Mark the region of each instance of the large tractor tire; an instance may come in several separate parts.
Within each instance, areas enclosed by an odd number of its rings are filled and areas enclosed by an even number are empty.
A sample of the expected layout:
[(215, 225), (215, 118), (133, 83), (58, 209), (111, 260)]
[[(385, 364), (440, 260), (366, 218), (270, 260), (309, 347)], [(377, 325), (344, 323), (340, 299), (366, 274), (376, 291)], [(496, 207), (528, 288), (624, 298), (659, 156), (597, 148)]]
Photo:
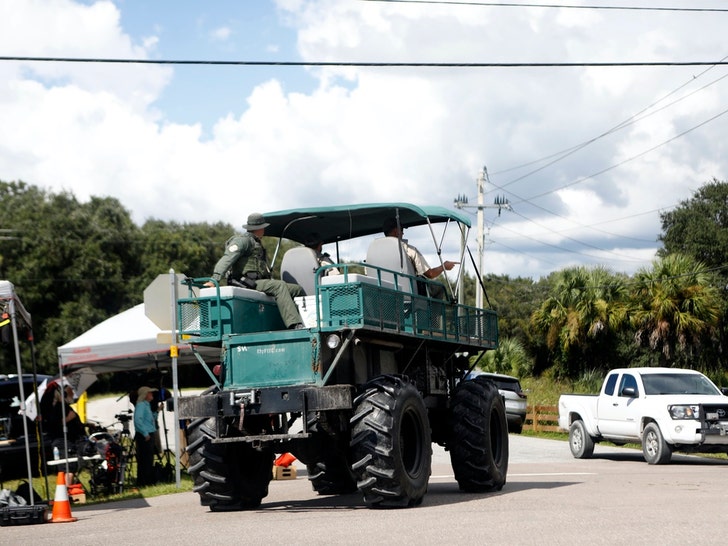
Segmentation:
[(447, 446), (450, 452), (451, 462), (455, 477), (461, 490), (467, 492), (484, 492), (501, 490), (506, 481), (509, 455), (508, 428), (504, 402), (495, 385), (489, 379), (478, 377), (473, 380), (460, 382), (451, 400), (450, 423), (450, 439)]
[(363, 495), (365, 504), (371, 507), (402, 507), (419, 505), (427, 490), (432, 460), (431, 434), (424, 402), (416, 388), (405, 376), (381, 376), (366, 383), (364, 391), (354, 400), (354, 414), (351, 420), (351, 430), (352, 468), (357, 478), (357, 486)]
[(317, 412), (311, 412), (307, 421), (307, 430), (313, 435), (311, 442), (317, 446), (312, 460), (306, 460), (307, 473), (314, 491), (321, 495), (332, 495), (352, 493), (357, 490), (356, 479), (351, 469), (349, 453), (349, 435), (341, 432), (337, 433), (331, 433), (327, 432), (321, 417)]
[(215, 444), (211, 442), (215, 436), (217, 418), (204, 418), (193, 421), (187, 428), (187, 452), (189, 456), (189, 472), (194, 481), (193, 491), (199, 494), (201, 504), (209, 507), (211, 511), (227, 511), (257, 508), (267, 493), (272, 474), (273, 453), (268, 449), (256, 450), (249, 444), (241, 442)]

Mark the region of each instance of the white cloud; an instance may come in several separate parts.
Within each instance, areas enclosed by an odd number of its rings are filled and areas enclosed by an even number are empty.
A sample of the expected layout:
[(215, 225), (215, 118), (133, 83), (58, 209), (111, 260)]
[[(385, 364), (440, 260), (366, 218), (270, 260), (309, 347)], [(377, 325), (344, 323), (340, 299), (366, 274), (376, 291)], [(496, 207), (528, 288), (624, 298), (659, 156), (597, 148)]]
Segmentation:
[[(626, 161), (719, 113), (727, 92), (722, 66), (691, 82), (702, 68), (310, 68), (317, 85), (304, 91), (292, 88), (284, 68), (274, 79), (268, 74), (238, 99), (238, 109), (219, 119), (183, 124), (165, 118), (160, 107), (180, 68), (149, 65), (2, 62), (0, 70), (0, 180), (19, 180), (56, 190), (67, 189), (83, 200), (94, 194), (118, 197), (139, 223), (150, 217), (181, 221), (227, 221), (238, 226), (250, 211), (369, 201), (402, 201), (449, 206), (459, 192), (474, 197), (477, 172), (486, 164), (492, 177), (487, 202), (497, 193), (509, 197), (516, 212), (503, 212), (489, 235), (494, 242), (486, 253), (487, 272), (538, 276), (568, 264), (609, 262), (619, 270), (632, 270), (653, 256), (660, 218), (645, 212), (675, 205), (712, 176), (725, 180), (726, 160), (722, 118), (635, 160)], [(560, 62), (706, 59), (722, 48), (724, 31), (717, 18), (556, 10), (388, 4), (323, 0), (316, 2), (277, 2), (281, 14), (296, 31), (300, 58), (313, 61)], [(121, 21), (125, 3), (99, 2), (90, 5), (65, 0), (0, 0), (0, 48), (4, 55), (147, 58), (162, 45), (165, 35), (132, 37)], [(552, 160), (503, 171), (572, 147), (600, 135), (687, 82), (668, 102), (713, 80), (717, 83), (685, 100), (595, 142), (522, 180), (517, 179)], [(234, 25), (218, 26), (212, 35), (227, 42), (237, 37)], [(189, 95), (190, 111), (208, 99), (203, 95)], [(214, 87), (215, 68), (198, 71)], [(144, 28), (165, 28), (173, 23), (155, 20)]]
[(216, 41), (226, 41), (232, 36), (232, 31), (230, 27), (224, 26), (213, 29), (210, 33), (211, 38)]

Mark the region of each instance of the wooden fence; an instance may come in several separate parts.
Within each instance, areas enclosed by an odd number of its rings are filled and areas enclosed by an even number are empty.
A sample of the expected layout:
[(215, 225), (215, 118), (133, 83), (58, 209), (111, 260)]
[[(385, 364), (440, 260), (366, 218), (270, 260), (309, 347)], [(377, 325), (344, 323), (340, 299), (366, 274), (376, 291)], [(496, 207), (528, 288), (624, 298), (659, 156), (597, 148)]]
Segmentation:
[(527, 410), (526, 421), (522, 429), (543, 432), (565, 432), (558, 427), (558, 406), (554, 405), (540, 405), (532, 406), (528, 405)]

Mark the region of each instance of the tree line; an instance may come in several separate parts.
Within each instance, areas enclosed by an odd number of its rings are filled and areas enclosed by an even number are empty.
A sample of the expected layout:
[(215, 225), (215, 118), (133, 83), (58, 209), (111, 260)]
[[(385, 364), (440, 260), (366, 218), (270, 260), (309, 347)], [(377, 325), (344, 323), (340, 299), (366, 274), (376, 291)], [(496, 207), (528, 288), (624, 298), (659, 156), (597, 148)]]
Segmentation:
[[(486, 355), (486, 369), (523, 376), (545, 374), (574, 378), (586, 372), (630, 365), (666, 365), (701, 369), (716, 375), (726, 368), (724, 351), (728, 244), (728, 183), (713, 179), (672, 210), (661, 214), (660, 250), (651, 265), (630, 276), (599, 267), (573, 267), (554, 272), (542, 279), (490, 275), (483, 280), (490, 302), (499, 315), (501, 348)], [(138, 226), (132, 221), (130, 212), (115, 198), (95, 197), (81, 204), (70, 192), (53, 193), (22, 182), (0, 182), (0, 279), (11, 281), (33, 319), (33, 335), (39, 372), (57, 372), (57, 348), (105, 319), (143, 301), (143, 289), (159, 274), (173, 269), (191, 276), (208, 276), (224, 248), (225, 241), (240, 227), (224, 223), (177, 223), (151, 219)], [(6, 343), (0, 353), (0, 373), (14, 373), (15, 362)], [(464, 286), (470, 304), (475, 300), (475, 278), (467, 277)], [(264, 238), (264, 243), (271, 254), (275, 241)]]
[(657, 239), (663, 244), (650, 266), (641, 269), (631, 276), (613, 272), (603, 266), (565, 268), (537, 281), (531, 279), (500, 277), (484, 279), (500, 319), (501, 348), (487, 356), (485, 368), (492, 371), (522, 375), (549, 373), (556, 377), (575, 379), (585, 374), (604, 372), (613, 367), (647, 366), (687, 367), (701, 370), (719, 381), (727, 379), (726, 344), (726, 288), (728, 284), (728, 183), (713, 179), (672, 210), (660, 214), (662, 232)]

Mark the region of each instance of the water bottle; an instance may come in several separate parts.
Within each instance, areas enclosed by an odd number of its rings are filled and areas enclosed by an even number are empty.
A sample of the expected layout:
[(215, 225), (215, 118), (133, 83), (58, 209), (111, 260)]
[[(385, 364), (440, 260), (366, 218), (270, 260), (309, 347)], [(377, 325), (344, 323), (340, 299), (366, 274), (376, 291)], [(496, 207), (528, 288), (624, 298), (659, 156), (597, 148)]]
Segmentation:
[(54, 460), (59, 460), (60, 458), (60, 454), (59, 450), (57, 446), (54, 446), (53, 449), (53, 454)]

